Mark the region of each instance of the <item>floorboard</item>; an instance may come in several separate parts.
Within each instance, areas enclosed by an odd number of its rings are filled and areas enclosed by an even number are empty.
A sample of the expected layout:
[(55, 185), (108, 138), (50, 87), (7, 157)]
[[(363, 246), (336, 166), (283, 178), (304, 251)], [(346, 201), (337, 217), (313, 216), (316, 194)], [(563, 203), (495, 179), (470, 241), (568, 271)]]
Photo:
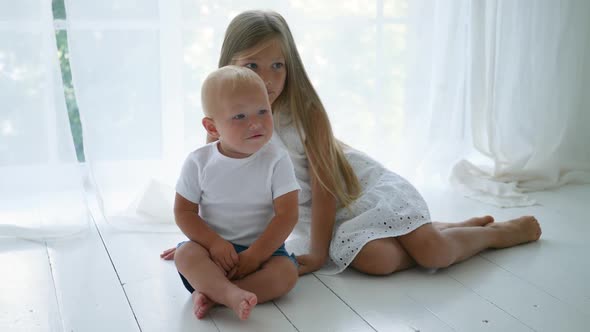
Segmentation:
[(61, 331), (63, 326), (59, 310), (51, 268), (46, 246), (44, 242), (35, 242), (16, 239), (0, 239), (0, 265), (2, 269), (0, 275), (0, 331)]
[(181, 284), (173, 262), (160, 260), (159, 252), (185, 239), (179, 232), (155, 233), (123, 230), (98, 219), (86, 234), (74, 238), (43, 242), (34, 242), (12, 239), (0, 239), (0, 331), (192, 331), (215, 332), (242, 331), (499, 331), (586, 331), (590, 324), (590, 268), (588, 236), (590, 232), (589, 212), (590, 186), (571, 186), (558, 190), (531, 194), (540, 204), (536, 206), (516, 209), (500, 209), (465, 198), (450, 190), (424, 186), (421, 190), (430, 207), (433, 220), (456, 222), (475, 216), (490, 214), (499, 222), (531, 213), (540, 220), (544, 234), (538, 242), (504, 250), (489, 250), (465, 262), (434, 272), (422, 269), (413, 269), (384, 277), (371, 277), (352, 271), (333, 276), (309, 275), (302, 278), (291, 292), (282, 298), (256, 307), (248, 321), (240, 321), (230, 309), (216, 306), (204, 320), (194, 319), (190, 295)]

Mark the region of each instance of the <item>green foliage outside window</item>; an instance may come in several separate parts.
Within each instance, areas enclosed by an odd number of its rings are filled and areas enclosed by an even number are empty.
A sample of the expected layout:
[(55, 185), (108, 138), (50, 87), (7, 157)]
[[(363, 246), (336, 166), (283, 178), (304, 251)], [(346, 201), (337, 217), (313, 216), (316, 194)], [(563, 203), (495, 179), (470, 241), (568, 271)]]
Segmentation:
[[(72, 78), (69, 59), (69, 51), (68, 46), (67, 31), (59, 28), (55, 31), (59, 58), (62, 76), (64, 95), (66, 102), (72, 136), (76, 151), (78, 161), (81, 162), (85, 161), (83, 142), (82, 130), (79, 112), (74, 89), (72, 82)], [(66, 20), (66, 13), (64, 4), (64, 0), (53, 0), (52, 2), (53, 14), (54, 20)]]

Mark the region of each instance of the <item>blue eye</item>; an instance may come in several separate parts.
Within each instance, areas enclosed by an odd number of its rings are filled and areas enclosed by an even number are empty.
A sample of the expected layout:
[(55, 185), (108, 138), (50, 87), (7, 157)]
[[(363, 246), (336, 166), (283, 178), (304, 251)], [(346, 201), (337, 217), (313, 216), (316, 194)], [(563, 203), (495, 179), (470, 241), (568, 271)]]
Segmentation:
[(246, 67), (250, 69), (254, 70), (258, 68), (257, 64), (253, 63), (248, 63), (244, 65)]
[(241, 120), (245, 118), (245, 115), (243, 114), (238, 114), (234, 116), (233, 115), (232, 119), (237, 120)]
[(264, 115), (268, 113), (268, 110), (264, 109), (260, 110), (259, 110), (258, 114), (260, 115)]
[(280, 69), (284, 67), (284, 63), (278, 62), (277, 63), (273, 63), (273, 69)]

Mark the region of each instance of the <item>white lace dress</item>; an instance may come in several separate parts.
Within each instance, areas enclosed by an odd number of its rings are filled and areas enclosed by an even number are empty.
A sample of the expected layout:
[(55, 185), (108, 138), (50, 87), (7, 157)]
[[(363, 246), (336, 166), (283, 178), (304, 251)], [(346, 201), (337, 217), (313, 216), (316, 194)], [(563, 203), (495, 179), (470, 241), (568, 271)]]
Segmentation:
[[(341, 208), (337, 211), (333, 235), (330, 247), (330, 259), (319, 272), (323, 274), (336, 274), (348, 267), (359, 251), (367, 242), (381, 238), (401, 236), (408, 233), (422, 225), (430, 222), (429, 212), (425, 201), (413, 186), (402, 177), (387, 169), (362, 152), (349, 148), (344, 151), (347, 159), (356, 173), (362, 187), (362, 195), (348, 208)], [(288, 150), (294, 166), (297, 179), (301, 187), (299, 195), (299, 220), (293, 232), (286, 243), (287, 249), (297, 255), (308, 253), (311, 216), (311, 192), (307, 161), (302, 143), (293, 125), (282, 123), (276, 115), (273, 140)]]

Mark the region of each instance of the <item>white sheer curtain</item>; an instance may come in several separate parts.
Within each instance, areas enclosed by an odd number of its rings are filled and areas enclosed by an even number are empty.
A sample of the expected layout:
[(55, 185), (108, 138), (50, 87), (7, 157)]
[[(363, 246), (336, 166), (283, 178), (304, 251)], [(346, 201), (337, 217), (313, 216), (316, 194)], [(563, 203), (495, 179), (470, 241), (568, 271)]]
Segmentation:
[(471, 114), (473, 144), (483, 158), (474, 158), (458, 162), (453, 170), (452, 181), (469, 195), (483, 201), (502, 206), (518, 206), (535, 204), (524, 192), (556, 188), (568, 183), (590, 183), (590, 90), (590, 1), (577, 1), (532, 0), (528, 1), (475, 1), (471, 3), (468, 64), (470, 65), (467, 88), (467, 107)]
[[(176, 17), (168, 17), (166, 10), (181, 12), (171, 0), (169, 6), (159, 7), (158, 1), (75, 1), (65, 1), (73, 86), (76, 92), (84, 136), (85, 157), (90, 169), (95, 190), (102, 212), (112, 224), (121, 225), (141, 219), (160, 220), (170, 215), (168, 203), (173, 198), (167, 193), (158, 193), (156, 189), (173, 175), (183, 148), (186, 121), (182, 105), (182, 49), (180, 43), (180, 26)], [(148, 208), (154, 207), (144, 216), (137, 216), (136, 209), (139, 197), (151, 183), (153, 195), (141, 204)]]
[(64, 100), (64, 93), (58, 60), (50, 1), (0, 1), (0, 216), (0, 237), (19, 237), (29, 239), (41, 239), (71, 235), (86, 229), (88, 218), (87, 209), (83, 193), (80, 167), (77, 161)]
[[(588, 141), (587, 98), (582, 92), (588, 69), (584, 55), (588, 55), (587, 39), (583, 38), (588, 29), (588, 4), (578, 1), (433, 1), (257, 1), (227, 2), (184, 0), (112, 0), (108, 1), (68, 0), (67, 4), (72, 70), (84, 127), (86, 152), (107, 220), (118, 223), (142, 221), (171, 224), (172, 189), (180, 164), (187, 152), (204, 143), (204, 131), (200, 125), (200, 84), (205, 75), (215, 68), (226, 24), (238, 13), (251, 8), (273, 9), (283, 14), (289, 23), (309, 73), (328, 110), (337, 136), (413, 180), (448, 182), (448, 174), (454, 166), (452, 181), (470, 196), (505, 207), (532, 203), (519, 192), (529, 183), (537, 183), (529, 188), (542, 189), (572, 181), (585, 182), (590, 160), (582, 142)], [(491, 160), (496, 169), (488, 173), (462, 158)], [(559, 143), (545, 129), (535, 131), (541, 123), (557, 126)]]
[(497, 206), (510, 207), (536, 204), (523, 192), (555, 188), (568, 183), (590, 183), (590, 149), (586, 146), (590, 140), (590, 98), (587, 92), (590, 75), (590, 2), (573, 0), (465, 1), (412, 1), (408, 37), (408, 78), (406, 86), (405, 133), (399, 154), (412, 161), (401, 166), (418, 180), (448, 184), (448, 174), (453, 185), (468, 196)]
[(200, 84), (207, 74), (216, 68), (225, 29), (235, 14), (248, 9), (273, 9), (283, 14), (291, 26), (308, 70), (333, 119), (335, 129), (339, 137), (387, 162), (390, 154), (379, 149), (375, 143), (381, 137), (376, 133), (383, 132), (391, 141), (400, 133), (392, 133), (388, 128), (397, 124), (401, 114), (403, 67), (395, 63), (402, 61), (405, 33), (404, 2), (389, 3), (358, 1), (245, 1), (235, 2), (163, 0), (112, 0), (108, 1), (72, 0), (66, 2), (72, 74), (83, 126), (85, 151), (105, 216), (114, 225), (138, 227), (172, 224), (171, 208), (174, 183), (186, 154), (205, 142), (205, 132), (201, 125)]
[[(86, 159), (94, 191), (88, 193), (89, 199), (98, 199), (102, 214), (113, 226), (174, 230), (171, 214), (173, 186), (185, 153), (203, 144), (206, 136), (200, 124), (200, 83), (216, 66), (225, 28), (234, 15), (246, 9), (275, 9), (288, 20), (307, 70), (328, 111), (337, 137), (415, 181), (437, 181), (446, 186), (451, 168), (454, 182), (470, 196), (506, 207), (533, 203), (520, 192), (554, 187), (570, 182), (588, 182), (590, 129), (588, 84), (589, 80), (589, 3), (575, 0), (467, 1), (348, 0), (246, 1), (148, 0), (65, 0), (72, 76), (83, 128)], [(35, 0), (14, 2), (0, 1), (0, 147), (0, 234), (47, 236), (45, 224), (58, 235), (84, 227), (86, 210), (59, 75), (49, 1)], [(492, 166), (487, 171), (479, 162)]]
[(448, 1), (428, 1), (412, 1), (409, 8), (406, 62), (407, 78), (404, 85), (405, 99), (402, 130), (403, 134), (396, 146), (398, 155), (400, 159), (399, 166), (394, 168), (409, 178), (419, 182), (437, 183), (444, 186), (448, 186), (448, 174), (453, 163), (470, 150), (470, 143), (467, 136), (469, 111), (465, 104), (466, 96), (466, 81), (468, 64), (467, 39), (469, 29), (470, 5), (471, 1), (466, 0)]

